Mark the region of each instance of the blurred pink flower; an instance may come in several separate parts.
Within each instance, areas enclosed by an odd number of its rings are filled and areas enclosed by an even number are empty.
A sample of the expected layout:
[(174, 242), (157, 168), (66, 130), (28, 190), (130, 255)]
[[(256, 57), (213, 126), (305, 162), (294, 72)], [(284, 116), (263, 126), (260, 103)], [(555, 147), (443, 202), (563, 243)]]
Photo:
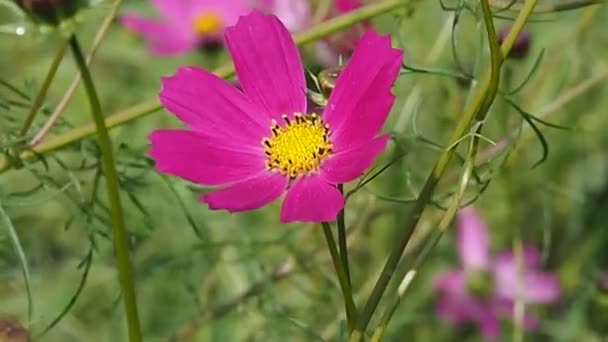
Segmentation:
[(298, 32), (308, 27), (311, 23), (311, 11), (310, 0), (258, 0), (257, 7), (265, 12), (273, 14), (278, 17), (285, 27), (291, 32)]
[[(316, 55), (322, 65), (326, 66), (333, 66), (338, 64), (339, 56), (343, 56), (348, 57), (352, 52), (358, 41), (364, 32), (371, 27), (371, 23), (366, 20), (359, 24), (351, 26), (350, 28), (327, 37), (323, 40), (318, 41), (315, 46), (316, 50)], [(357, 9), (364, 5), (360, 0), (334, 0), (332, 9), (328, 18), (344, 14)]]
[(133, 31), (143, 35), (151, 52), (158, 55), (177, 55), (186, 53), (202, 45), (221, 42), (225, 28), (235, 24), (239, 16), (246, 14), (251, 10), (247, 0), (150, 0), (164, 18), (160, 19), (151, 19), (132, 13), (123, 14), (120, 19), (121, 23)]
[[(485, 339), (494, 339), (500, 336), (500, 316), (507, 316), (512, 318), (514, 305), (520, 286), (522, 299), (527, 304), (551, 303), (559, 299), (560, 287), (558, 280), (553, 274), (536, 270), (540, 265), (540, 256), (538, 250), (531, 246), (525, 246), (523, 254), (524, 268), (522, 278), (522, 285), (518, 284), (517, 267), (513, 253), (509, 251), (494, 257), (490, 257), (488, 231), (478, 214), (471, 206), (459, 212), (457, 224), (458, 249), (462, 268), (446, 272), (436, 279), (435, 287), (442, 295), (437, 305), (437, 312), (440, 317), (452, 324), (457, 325), (472, 321), (478, 325)], [(526, 314), (524, 318), (524, 327), (530, 330), (535, 328), (537, 324), (535, 317)]]
[(242, 91), (207, 71), (192, 67), (181, 67), (174, 76), (164, 78), (160, 99), (164, 106), (190, 127), (186, 130), (156, 130), (150, 136), (152, 147), (150, 154), (156, 161), (156, 169), (204, 185), (220, 187), (199, 199), (213, 209), (224, 209), (234, 212), (256, 209), (277, 199), (285, 192), (280, 219), (283, 223), (297, 221), (310, 222), (333, 221), (344, 205), (344, 198), (335, 185), (355, 180), (385, 148), (390, 135), (377, 136), (386, 119), (395, 98), (391, 93), (391, 87), (398, 75), (404, 52), (391, 48), (389, 36), (380, 36), (373, 30), (366, 32), (339, 78), (323, 114), (310, 113), (307, 109), (306, 86), (303, 67), (298, 50), (286, 28), (276, 17), (255, 10), (249, 15), (241, 17), (236, 25), (226, 30), (227, 47), (232, 55)]

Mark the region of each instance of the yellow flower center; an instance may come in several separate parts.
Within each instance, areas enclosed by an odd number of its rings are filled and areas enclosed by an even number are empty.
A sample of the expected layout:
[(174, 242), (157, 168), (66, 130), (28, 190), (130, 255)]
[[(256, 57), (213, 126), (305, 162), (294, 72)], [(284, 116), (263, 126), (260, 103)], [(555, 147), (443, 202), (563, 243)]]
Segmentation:
[(223, 27), (223, 23), (220, 16), (213, 12), (206, 12), (201, 14), (196, 17), (193, 23), (193, 27), (195, 31), (199, 34), (203, 35), (218, 34)]
[(286, 115), (282, 115), (286, 124), (282, 128), (274, 119), (271, 126), (272, 136), (269, 138), (264, 138), (262, 142), (267, 156), (267, 167), (278, 170), (292, 178), (304, 173), (316, 171), (321, 163), (332, 151), (332, 145), (329, 140), (329, 126), (325, 124), (317, 114), (303, 115), (295, 113), (295, 121), (291, 121)]

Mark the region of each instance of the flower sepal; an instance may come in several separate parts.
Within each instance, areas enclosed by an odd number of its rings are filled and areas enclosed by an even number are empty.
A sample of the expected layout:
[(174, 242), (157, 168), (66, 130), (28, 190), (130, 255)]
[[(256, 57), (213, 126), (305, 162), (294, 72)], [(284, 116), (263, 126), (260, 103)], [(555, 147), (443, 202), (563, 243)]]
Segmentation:
[(99, 2), (101, 0), (12, 0), (33, 23), (37, 25), (41, 32), (45, 32), (58, 30), (64, 32), (72, 32), (79, 17), (81, 12)]

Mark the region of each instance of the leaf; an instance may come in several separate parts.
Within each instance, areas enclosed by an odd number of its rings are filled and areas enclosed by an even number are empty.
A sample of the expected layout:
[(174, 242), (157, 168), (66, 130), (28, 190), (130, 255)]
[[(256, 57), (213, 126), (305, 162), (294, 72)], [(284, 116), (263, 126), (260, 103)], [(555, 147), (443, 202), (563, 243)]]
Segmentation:
[(28, 319), (31, 320), (33, 315), (34, 308), (31, 287), (31, 278), (29, 269), (27, 259), (16, 230), (10, 218), (4, 209), (0, 201), (0, 221), (5, 227), (13, 248), (17, 255), (25, 282), (28, 306)]
[(75, 304), (86, 284), (91, 267), (93, 259), (93, 246), (91, 246), (87, 254), (83, 260), (78, 266), (78, 268), (84, 268), (80, 281), (77, 288), (75, 292), (70, 299), (67, 304), (61, 311), (55, 319), (44, 329), (40, 335), (44, 335), (58, 324), (63, 318), (72, 308)]

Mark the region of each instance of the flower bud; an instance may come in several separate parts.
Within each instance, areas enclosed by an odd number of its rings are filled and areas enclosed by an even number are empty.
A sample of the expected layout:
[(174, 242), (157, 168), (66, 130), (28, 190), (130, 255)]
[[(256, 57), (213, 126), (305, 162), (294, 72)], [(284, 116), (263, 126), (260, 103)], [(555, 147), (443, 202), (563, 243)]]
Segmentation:
[(603, 272), (598, 275), (598, 276), (596, 280), (596, 287), (599, 292), (605, 295), (608, 295), (608, 272)]
[[(510, 52), (509, 51), (508, 57), (514, 59), (523, 59), (528, 55), (531, 43), (531, 33), (528, 31), (521, 31), (515, 41)], [(498, 43), (502, 45), (502, 44), (511, 30), (511, 27), (503, 27), (497, 34)]]
[(62, 21), (75, 15), (77, 11), (81, 8), (85, 0), (14, 0), (19, 7), (36, 22), (39, 23), (55, 26), (59, 25)]
[(319, 84), (322, 92), (325, 97), (328, 97), (335, 86), (338, 77), (343, 69), (343, 66), (337, 66), (335, 67), (331, 67), (323, 70), (319, 73), (318, 78)]
[(19, 322), (13, 319), (5, 317), (0, 317), (0, 342), (29, 342), (29, 335), (27, 331), (23, 328)]

